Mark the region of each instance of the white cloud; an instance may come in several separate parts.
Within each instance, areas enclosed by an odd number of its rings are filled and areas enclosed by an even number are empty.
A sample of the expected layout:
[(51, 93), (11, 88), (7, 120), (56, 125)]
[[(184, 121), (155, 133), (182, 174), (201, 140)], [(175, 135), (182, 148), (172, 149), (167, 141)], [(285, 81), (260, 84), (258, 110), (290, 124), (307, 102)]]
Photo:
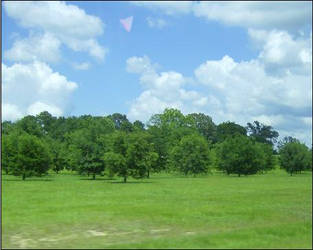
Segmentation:
[(48, 111), (51, 115), (56, 116), (61, 116), (63, 113), (63, 111), (59, 108), (55, 106), (50, 104), (50, 105), (39, 101), (30, 105), (27, 110), (27, 114), (32, 115), (36, 115), (44, 111)]
[(227, 25), (238, 26), (249, 28), (264, 29), (285, 29), (289, 30), (296, 29), (300, 29), (307, 25), (311, 25), (312, 14), (311, 10), (312, 6), (310, 2), (223, 2), (219, 3), (215, 2), (201, 2), (193, 5), (193, 11), (195, 16), (207, 18), (209, 20), (219, 21)]
[(186, 113), (192, 110), (190, 103), (197, 100), (202, 97), (197, 91), (184, 89), (184, 85), (188, 83), (188, 79), (178, 72), (170, 71), (158, 73), (148, 57), (144, 56), (145, 57), (132, 57), (126, 60), (126, 70), (131, 73), (135, 73), (140, 74), (140, 82), (145, 90), (141, 94), (131, 105), (128, 117), (132, 120), (148, 120), (153, 114), (162, 112), (167, 107), (179, 109)]
[(49, 62), (57, 62), (60, 58), (60, 47), (61, 43), (54, 35), (49, 33), (45, 33), (44, 35), (36, 35), (32, 34), (27, 38), (15, 41), (12, 48), (8, 50), (4, 53), (5, 58), (12, 61), (21, 62), (25, 62), (37, 60)]
[(86, 62), (82, 62), (84, 63), (73, 63), (73, 65), (74, 69), (81, 70), (88, 70), (90, 67), (90, 63)]
[(12, 120), (17, 119), (27, 114), (35, 114), (46, 109), (53, 114), (58, 116), (68, 112), (68, 105), (72, 92), (77, 88), (77, 84), (74, 82), (68, 81), (66, 77), (57, 72), (53, 72), (51, 68), (46, 64), (41, 62), (36, 61), (29, 64), (14, 64), (11, 66), (2, 65), (3, 78), (2, 81), (3, 84), (2, 89), (3, 93), (2, 97), (3, 109), (3, 120)]
[(174, 15), (191, 14), (191, 13), (197, 17), (203, 17), (210, 21), (217, 21), (227, 25), (245, 27), (245, 28), (268, 29), (301, 30), (312, 23), (312, 2), (269, 2), (241, 2), (231, 1), (215, 2), (217, 1), (207, 2), (206, 1), (200, 2), (193, 1), (183, 2), (157, 1), (159, 2), (132, 2), (136, 5), (163, 12), (168, 15)]
[(260, 46), (263, 47), (259, 55), (259, 60), (264, 64), (266, 69), (268, 73), (273, 74), (285, 74), (289, 72), (299, 74), (311, 74), (312, 70), (312, 35), (308, 38), (301, 37), (296, 39), (291, 36), (288, 32), (275, 30), (270, 31), (260, 30), (256, 30), (250, 29), (248, 33), (252, 40)]
[(167, 23), (164, 19), (158, 18), (147, 17), (146, 20), (147, 22), (149, 27), (154, 28), (162, 29), (163, 28), (167, 25)]
[[(4, 7), (7, 15), (16, 20), (22, 27), (50, 34), (70, 48), (76, 51), (87, 51), (92, 56), (102, 60), (108, 51), (97, 42), (96, 37), (102, 35), (104, 26), (100, 18), (86, 14), (85, 11), (73, 5), (67, 4), (64, 2), (50, 2), (48, 1), (44, 2), (37, 1), (39, 2), (5, 2)], [(23, 40), (24, 43), (29, 44), (32, 42)], [(30, 53), (35, 51), (30, 49)]]
[[(127, 70), (140, 75), (140, 82), (145, 90), (132, 102), (128, 115), (130, 119), (147, 121), (153, 114), (162, 112), (166, 107), (179, 108), (183, 113), (200, 112), (208, 114), (218, 123), (229, 120), (234, 121), (244, 126), (249, 122), (256, 120), (272, 126), (277, 130), (288, 131), (298, 135), (303, 131), (307, 134), (306, 143), (312, 138), (312, 133), (309, 120), (312, 119), (311, 113), (312, 105), (312, 88), (311, 81), (312, 75), (296, 73), (291, 70), (288, 74), (280, 75), (271, 75), (267, 73), (264, 63), (261, 59), (238, 62), (226, 55), (220, 60), (209, 60), (194, 70), (194, 81), (205, 89), (201, 92), (194, 90), (187, 90), (189, 82), (186, 77), (177, 72), (170, 71), (157, 73), (148, 57), (132, 57), (127, 60)], [(292, 66), (282, 65), (290, 70)]]
[(146, 56), (142, 56), (144, 57), (132, 57), (127, 59), (126, 64), (126, 68), (127, 72), (134, 73), (152, 72), (156, 71), (155, 70), (152, 65), (149, 58)]
[(145, 7), (153, 10), (153, 9), (157, 11), (161, 11), (168, 15), (187, 14), (191, 12), (192, 5), (192, 1), (182, 1), (178, 3), (179, 2), (173, 1), (132, 1), (131, 3), (136, 5), (139, 6)]
[(23, 114), (22, 114), (17, 106), (12, 104), (3, 103), (2, 108), (2, 120), (9, 120), (14, 121), (23, 117)]

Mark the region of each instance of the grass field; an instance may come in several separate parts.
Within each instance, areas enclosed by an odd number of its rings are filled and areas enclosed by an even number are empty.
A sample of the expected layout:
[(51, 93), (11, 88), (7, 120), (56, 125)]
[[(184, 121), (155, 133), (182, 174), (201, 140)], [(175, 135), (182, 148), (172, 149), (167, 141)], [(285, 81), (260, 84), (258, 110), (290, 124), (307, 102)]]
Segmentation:
[(197, 178), (172, 176), (164, 174), (153, 174), (151, 179), (139, 180), (131, 180), (128, 184), (120, 183), (120, 179), (108, 180), (103, 177), (93, 181), (81, 176), (63, 173), (58, 175), (52, 174), (43, 178), (31, 178), (24, 181), (17, 177), (2, 175), (2, 248), (9, 248), (312, 248), (312, 172), (291, 176), (279, 169), (267, 174), (244, 177), (226, 176), (219, 174)]

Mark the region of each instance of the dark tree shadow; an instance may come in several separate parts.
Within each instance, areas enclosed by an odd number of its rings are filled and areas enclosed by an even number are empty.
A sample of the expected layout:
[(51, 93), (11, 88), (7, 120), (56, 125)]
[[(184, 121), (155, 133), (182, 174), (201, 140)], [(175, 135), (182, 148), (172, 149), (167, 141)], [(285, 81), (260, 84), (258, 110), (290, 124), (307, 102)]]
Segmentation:
[(109, 183), (116, 184), (139, 184), (154, 183), (150, 181), (143, 182), (141, 181), (129, 181), (125, 182), (121, 181), (113, 181), (115, 182), (111, 182)]
[(113, 180), (117, 180), (114, 178), (98, 178), (94, 179), (90, 178), (81, 178), (78, 180), (85, 180), (94, 181), (98, 181)]
[(19, 179), (2, 179), (2, 181), (12, 181), (25, 182), (40, 181), (38, 182), (42, 181), (46, 182), (47, 181), (53, 181), (53, 179), (36, 179), (26, 178), (25, 180)]

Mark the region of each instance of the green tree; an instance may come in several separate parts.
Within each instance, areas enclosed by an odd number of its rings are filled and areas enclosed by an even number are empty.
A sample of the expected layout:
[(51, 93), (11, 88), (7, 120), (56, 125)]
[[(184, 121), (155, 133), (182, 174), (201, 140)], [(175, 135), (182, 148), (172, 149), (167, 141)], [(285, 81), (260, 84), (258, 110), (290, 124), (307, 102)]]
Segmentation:
[(255, 138), (257, 142), (266, 143), (272, 145), (276, 142), (279, 135), (280, 134), (276, 131), (270, 126), (265, 125), (255, 120), (253, 124), (249, 123), (247, 123), (247, 128), (246, 126), (249, 136), (250, 136)]
[(292, 142), (300, 142), (299, 140), (293, 137), (289, 136), (285, 136), (282, 140), (278, 141), (277, 146), (278, 150), (279, 150), (286, 144)]
[(144, 123), (140, 122), (142, 121), (137, 120), (133, 123), (133, 127), (135, 131), (144, 131), (145, 130), (145, 126)]
[(260, 166), (259, 171), (264, 172), (270, 171), (271, 170), (275, 168), (275, 162), (276, 164), (275, 158), (273, 154), (272, 146), (268, 144), (255, 142), (256, 146), (258, 149), (259, 154)]
[(126, 182), (127, 178), (129, 175), (130, 174), (127, 167), (125, 157), (122, 155), (117, 153), (111, 152), (106, 152), (103, 157), (103, 159), (105, 167), (109, 172), (109, 176), (113, 177), (111, 176), (117, 175), (124, 178), (124, 182)]
[(55, 125), (56, 117), (53, 117), (48, 111), (44, 111), (42, 112), (36, 116), (36, 118), (37, 122), (42, 129), (44, 133), (45, 134), (49, 134), (51, 133), (54, 128), (55, 130)]
[(281, 168), (285, 169), (290, 175), (294, 174), (295, 173), (300, 172), (308, 168), (308, 165), (310, 165), (309, 151), (306, 145), (299, 142), (289, 142), (284, 145), (279, 151), (280, 155), (280, 162)]
[(126, 163), (128, 167), (133, 178), (139, 178), (148, 177), (150, 172), (155, 165), (158, 157), (154, 151), (153, 145), (149, 142), (150, 136), (148, 133), (142, 132), (138, 132), (136, 133), (132, 133), (128, 138), (128, 145), (126, 153)]
[(80, 175), (86, 173), (88, 174), (92, 174), (92, 179), (96, 179), (96, 175), (100, 175), (104, 170), (104, 166), (102, 158), (103, 153), (100, 146), (96, 140), (96, 135), (92, 133), (92, 129), (83, 128), (75, 131), (68, 136), (71, 146), (70, 145), (71, 152), (70, 156), (77, 158), (75, 159), (70, 159), (70, 162), (77, 163), (77, 169)]
[(133, 131), (133, 127), (131, 121), (130, 123), (126, 116), (127, 115), (125, 115), (118, 113), (114, 113), (114, 114), (107, 116), (107, 117), (113, 121), (115, 128), (115, 129), (120, 130), (125, 132), (129, 132)]
[(222, 142), (223, 141), (228, 137), (230, 136), (231, 137), (237, 135), (244, 135), (244, 137), (247, 133), (246, 129), (240, 125), (233, 122), (227, 121), (228, 122), (224, 122), (218, 125), (216, 129), (216, 139), (218, 142)]
[(202, 113), (191, 113), (193, 114), (189, 114), (186, 116), (186, 120), (189, 126), (195, 128), (200, 134), (206, 138), (206, 140), (213, 142), (216, 142), (216, 126), (212, 120), (213, 119), (209, 116)]
[(172, 170), (180, 172), (186, 175), (190, 174), (194, 174), (194, 175), (202, 173), (207, 173), (209, 168), (210, 161), (209, 156), (209, 146), (207, 141), (201, 136), (197, 134), (191, 134), (193, 135), (184, 136), (180, 141), (178, 145), (173, 147), (170, 153), (169, 162), (170, 167)]
[(13, 129), (14, 131), (15, 123), (13, 123), (10, 121), (4, 121), (3, 123), (2, 121), (1, 128), (2, 136), (5, 135), (10, 134), (10, 133)]
[[(47, 173), (50, 167), (51, 160), (51, 156), (47, 145), (40, 139), (35, 136), (24, 133), (17, 136), (19, 137), (12, 138), (12, 142), (14, 142), (15, 146), (13, 149), (14, 156), (10, 158), (10, 162), (9, 167), (10, 167), (9, 172), (16, 176), (22, 176), (23, 181), (27, 177), (34, 176), (32, 175), (40, 176)], [(15, 134), (11, 136), (16, 136)]]
[(217, 147), (217, 164), (219, 169), (229, 174), (237, 174), (238, 176), (255, 174), (264, 167), (266, 157), (265, 157), (263, 152), (251, 138), (241, 135), (237, 135), (233, 137), (228, 137), (221, 143)]
[(27, 115), (29, 116), (26, 116), (16, 122), (16, 125), (18, 129), (21, 129), (27, 133), (38, 137), (43, 137), (44, 133), (43, 129), (37, 121), (36, 117), (31, 115)]
[(13, 133), (2, 135), (2, 147), (1, 152), (2, 150), (1, 161), (1, 168), (6, 172), (4, 173), (9, 174), (10, 170), (14, 167), (14, 164), (16, 164), (16, 158), (18, 154), (18, 147), (17, 149), (18, 142), (18, 138), (19, 134), (15, 131), (11, 132)]
[(67, 156), (68, 152), (65, 143), (60, 142), (60, 141), (49, 138), (47, 141), (49, 143), (52, 160), (51, 164), (52, 166), (52, 170), (56, 172), (58, 175), (58, 172), (62, 170), (67, 166), (68, 160)]
[(191, 118), (187, 119), (179, 110), (175, 109), (168, 109), (163, 110), (165, 111), (161, 114), (156, 114), (151, 117), (148, 123), (148, 131), (151, 136), (151, 141), (154, 145), (155, 150), (159, 157), (157, 161), (157, 165), (156, 169), (163, 170), (167, 168), (167, 162), (169, 157), (170, 149), (174, 146), (178, 144), (182, 137), (189, 135), (196, 132), (195, 124)]

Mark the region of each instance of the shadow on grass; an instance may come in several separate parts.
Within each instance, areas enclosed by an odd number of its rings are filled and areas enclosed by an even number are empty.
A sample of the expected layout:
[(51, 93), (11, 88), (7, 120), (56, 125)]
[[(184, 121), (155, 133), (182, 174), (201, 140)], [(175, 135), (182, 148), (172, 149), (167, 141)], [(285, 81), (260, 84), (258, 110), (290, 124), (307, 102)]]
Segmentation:
[(94, 179), (90, 178), (81, 178), (78, 180), (85, 180), (94, 181), (98, 181), (113, 180), (117, 180), (114, 178), (98, 178)]
[(115, 182), (111, 182), (109, 183), (116, 184), (139, 184), (154, 183), (150, 181), (143, 182), (139, 181), (129, 181), (125, 182), (121, 181), (113, 181)]
[(1, 179), (4, 181), (12, 181), (25, 182), (40, 181), (45, 181), (43, 182), (49, 181), (53, 181), (53, 179), (30, 179), (26, 178), (25, 180), (19, 179)]

